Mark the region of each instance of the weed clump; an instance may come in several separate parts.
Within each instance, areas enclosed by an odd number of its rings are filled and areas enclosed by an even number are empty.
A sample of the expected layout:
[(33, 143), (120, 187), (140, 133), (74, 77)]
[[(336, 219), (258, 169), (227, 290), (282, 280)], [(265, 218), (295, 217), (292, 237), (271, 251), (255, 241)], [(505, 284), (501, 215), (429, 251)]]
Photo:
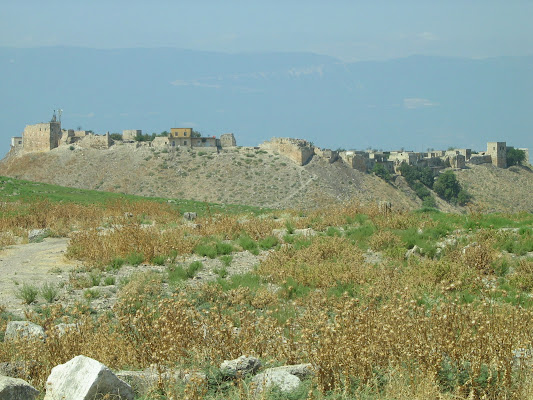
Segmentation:
[(35, 302), (39, 293), (39, 291), (35, 286), (28, 284), (24, 283), (20, 289), (18, 291), (16, 295), (20, 299), (26, 304), (31, 304)]

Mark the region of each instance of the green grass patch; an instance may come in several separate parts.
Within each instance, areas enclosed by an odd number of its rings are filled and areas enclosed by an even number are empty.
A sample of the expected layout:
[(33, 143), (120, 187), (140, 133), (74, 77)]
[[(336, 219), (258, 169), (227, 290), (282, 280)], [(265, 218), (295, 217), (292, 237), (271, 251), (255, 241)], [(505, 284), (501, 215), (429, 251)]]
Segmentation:
[(169, 266), (167, 270), (168, 278), (169, 283), (174, 284), (178, 283), (185, 280), (194, 278), (194, 277), (199, 270), (203, 268), (203, 263), (200, 261), (195, 261), (186, 266), (179, 265), (175, 266)]
[(115, 285), (116, 280), (114, 276), (108, 276), (104, 278), (104, 284), (107, 286)]
[(143, 262), (144, 260), (144, 256), (142, 253), (136, 252), (132, 252), (126, 256), (126, 262), (131, 265), (133, 266), (137, 266)]
[(268, 236), (258, 242), (259, 247), (264, 250), (268, 250), (278, 245), (279, 241), (276, 236)]
[(368, 240), (376, 230), (375, 226), (370, 223), (366, 223), (358, 227), (348, 228), (350, 229), (345, 230), (345, 237), (349, 238), (361, 248), (364, 249), (368, 248)]
[(151, 259), (152, 264), (160, 266), (166, 265), (165, 264), (167, 257), (163, 255), (158, 255)]
[(238, 238), (237, 242), (239, 245), (243, 250), (247, 250), (253, 253), (253, 254), (257, 254), (258, 252), (258, 246), (257, 242), (253, 240), (250, 236), (243, 234)]
[(217, 284), (219, 284), (224, 291), (240, 288), (238, 287), (246, 287), (254, 291), (258, 289), (262, 286), (262, 282), (261, 278), (257, 275), (253, 273), (249, 272), (249, 273), (239, 275), (235, 275), (230, 278), (226, 280), (222, 279), (217, 279)]
[(187, 211), (195, 212), (200, 216), (210, 215), (215, 213), (234, 214), (250, 213), (254, 215), (259, 215), (265, 213), (270, 213), (275, 210), (267, 208), (233, 204), (222, 204), (182, 199), (172, 199), (157, 197), (148, 197), (118, 193), (83, 189), (78, 189), (56, 185), (34, 182), (2, 176), (0, 176), (0, 182), (3, 188), (0, 192), (0, 202), (12, 202), (33, 203), (36, 198), (52, 202), (73, 203), (84, 205), (92, 205), (94, 204), (103, 206), (107, 203), (117, 201), (117, 200), (134, 202), (139, 201), (150, 201), (167, 204), (168, 200), (172, 200), (171, 207), (176, 209), (180, 214)]
[(117, 257), (112, 260), (108, 266), (108, 270), (119, 270), (125, 263), (127, 261), (119, 257)]
[(289, 277), (286, 281), (282, 283), (281, 288), (279, 292), (280, 296), (285, 299), (290, 300), (297, 298), (300, 298), (305, 296), (310, 292), (311, 288), (300, 283), (293, 279), (294, 278)]
[(222, 263), (224, 267), (228, 267), (230, 266), (233, 259), (233, 256), (229, 255), (222, 255), (224, 256), (220, 256), (219, 259)]

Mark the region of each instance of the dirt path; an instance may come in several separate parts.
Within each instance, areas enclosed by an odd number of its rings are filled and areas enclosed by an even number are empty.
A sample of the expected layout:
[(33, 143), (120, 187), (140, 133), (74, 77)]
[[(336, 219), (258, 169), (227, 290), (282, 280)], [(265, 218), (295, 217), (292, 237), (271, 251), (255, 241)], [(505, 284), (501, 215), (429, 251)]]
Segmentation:
[(67, 281), (69, 271), (76, 267), (76, 261), (68, 260), (64, 257), (68, 242), (68, 238), (48, 238), (39, 243), (33, 243), (11, 246), (0, 251), (0, 305), (6, 306), (7, 310), (21, 316), (27, 307), (17, 295), (24, 283), (39, 288), (46, 282), (57, 284), (62, 281)]

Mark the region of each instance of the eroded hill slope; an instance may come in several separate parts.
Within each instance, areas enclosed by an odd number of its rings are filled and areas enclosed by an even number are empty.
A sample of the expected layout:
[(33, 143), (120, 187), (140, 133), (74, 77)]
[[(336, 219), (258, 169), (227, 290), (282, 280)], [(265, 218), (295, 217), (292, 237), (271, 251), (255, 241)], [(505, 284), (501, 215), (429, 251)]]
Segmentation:
[[(61, 147), (46, 153), (36, 153), (7, 157), (0, 162), (0, 175), (66, 186), (153, 196), (184, 198), (213, 202), (251, 205), (269, 207), (314, 207), (355, 198), (363, 202), (390, 201), (398, 208), (413, 209), (421, 206), (421, 202), (406, 184), (402, 177), (396, 177), (390, 184), (371, 174), (366, 174), (350, 168), (340, 161), (330, 164), (324, 159), (316, 156), (306, 166), (298, 166), (285, 157), (274, 152), (249, 148), (234, 148), (215, 153), (199, 150), (164, 150), (147, 147), (116, 145), (107, 150), (101, 150)], [(457, 172), (457, 176), (474, 197), (474, 202), (491, 211), (533, 211), (533, 173), (525, 168), (498, 169), (489, 165), (481, 165)], [(445, 211), (461, 211), (461, 209), (438, 200), (439, 207)]]

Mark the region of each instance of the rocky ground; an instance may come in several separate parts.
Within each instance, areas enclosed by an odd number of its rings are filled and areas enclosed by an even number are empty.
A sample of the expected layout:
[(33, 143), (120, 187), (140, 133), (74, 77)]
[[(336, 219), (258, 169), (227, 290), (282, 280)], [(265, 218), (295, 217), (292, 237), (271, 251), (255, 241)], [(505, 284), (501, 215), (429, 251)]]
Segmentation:
[[(53, 303), (61, 303), (64, 307), (72, 306), (77, 302), (88, 305), (97, 311), (103, 311), (111, 309), (116, 301), (118, 289), (131, 275), (141, 271), (165, 272), (167, 267), (147, 264), (142, 264), (137, 266), (125, 265), (118, 270), (89, 272), (78, 262), (65, 257), (69, 238), (46, 238), (39, 242), (13, 245), (0, 250), (0, 303), (8, 311), (20, 317), (37, 305), (47, 303), (40, 292), (31, 304), (27, 304), (22, 294), (24, 288), (32, 287), (39, 290), (45, 285), (51, 285), (57, 289), (57, 296)], [(187, 284), (193, 285), (217, 279), (220, 275), (216, 273), (224, 268), (221, 260), (193, 255), (177, 259), (175, 264), (185, 266), (195, 261), (200, 261), (203, 267), (196, 273), (194, 279), (187, 280)], [(231, 264), (226, 268), (227, 276), (242, 274), (252, 270), (268, 252), (263, 252), (257, 255), (244, 251), (232, 254)]]

